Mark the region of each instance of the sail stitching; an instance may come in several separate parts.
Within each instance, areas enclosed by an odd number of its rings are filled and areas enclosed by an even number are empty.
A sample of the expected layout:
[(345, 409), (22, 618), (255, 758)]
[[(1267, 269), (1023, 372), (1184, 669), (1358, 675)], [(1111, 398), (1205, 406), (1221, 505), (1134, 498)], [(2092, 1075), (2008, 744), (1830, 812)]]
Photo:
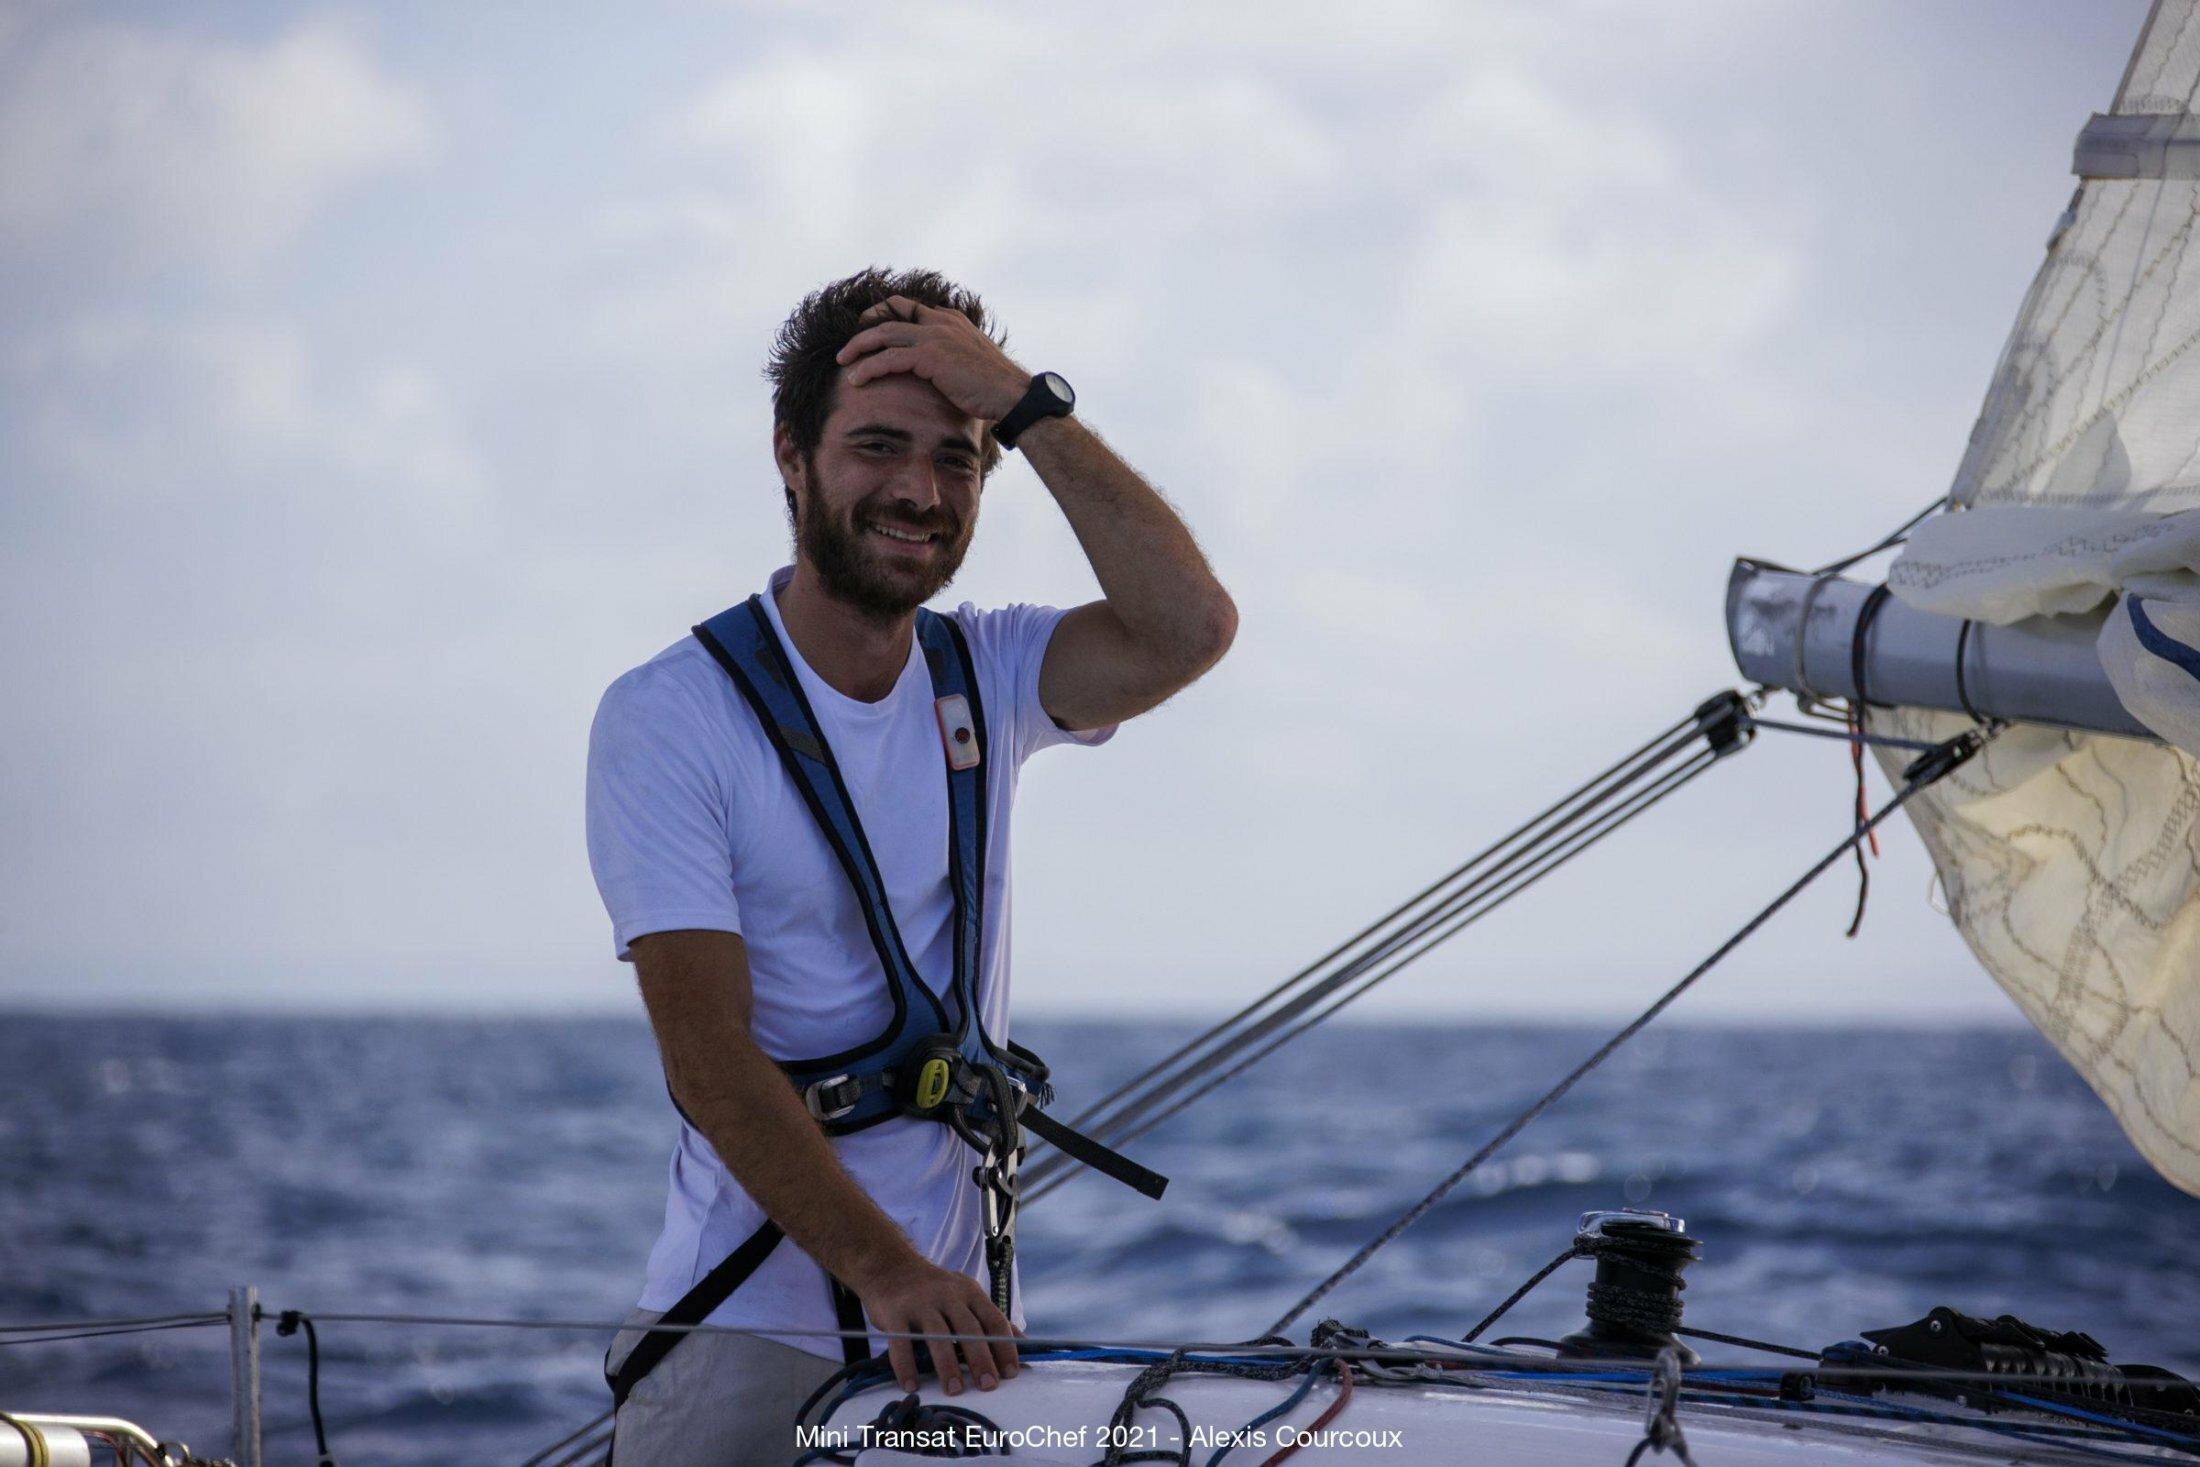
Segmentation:
[[(2147, 367), (2118, 393), (2103, 400), (2099, 408), (2070, 428), (2062, 437), (1999, 485), (1989, 484), (1981, 493), (1995, 498), (2010, 494), (2042, 466), (2061, 457), (2094, 424), (2120, 411), (2146, 384), (2200, 342), (2200, 328), (2185, 336), (2171, 351)], [(2200, 219), (2200, 198), (2196, 200), (2186, 219), (2151, 261), (2128, 293), (2118, 302), (2118, 310), (2103, 317), (2099, 328), (2072, 359), (2072, 368), (2092, 354), (2165, 261), (2176, 255), (2171, 278), (2172, 286), (2182, 266), (2182, 244)], [(2050, 403), (2020, 416), (2020, 425), (2051, 411), (2051, 399), (2060, 393), (2060, 382), (2049, 388)]]

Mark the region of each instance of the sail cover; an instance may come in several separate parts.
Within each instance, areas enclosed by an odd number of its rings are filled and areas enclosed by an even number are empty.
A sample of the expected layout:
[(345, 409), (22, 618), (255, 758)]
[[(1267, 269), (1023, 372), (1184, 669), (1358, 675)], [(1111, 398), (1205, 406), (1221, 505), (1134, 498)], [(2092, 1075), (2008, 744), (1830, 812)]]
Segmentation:
[[(2097, 648), (2117, 695), (2163, 744), (2022, 725), (1908, 807), (1937, 867), (1953, 917), (1978, 959), (2109, 1105), (2146, 1159), (2185, 1192), (2200, 1191), (2200, 448), (2200, 0), (2157, 0), (2109, 115), (2094, 118), (2078, 139), (2078, 194), (2056, 227), (1988, 391), (1944, 513), (1921, 525), (1890, 571), (1888, 584), (1907, 605), (1994, 624), (2109, 607)], [(1901, 709), (1872, 711), (1875, 730), (1940, 739), (1966, 725), (1961, 716)]]

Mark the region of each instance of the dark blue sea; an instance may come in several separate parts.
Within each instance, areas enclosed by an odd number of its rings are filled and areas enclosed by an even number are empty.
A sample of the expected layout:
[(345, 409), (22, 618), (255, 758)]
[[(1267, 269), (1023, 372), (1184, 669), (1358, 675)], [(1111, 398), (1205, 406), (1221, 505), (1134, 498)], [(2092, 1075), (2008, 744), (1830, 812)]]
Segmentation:
[[(0, 1324), (220, 1310), (230, 1284), (256, 1283), (269, 1309), (612, 1320), (630, 1306), (658, 1219), (673, 1117), (639, 1020), (0, 1017)], [(1320, 1309), (1389, 1337), (1460, 1331), (1564, 1245), (1581, 1210), (1636, 1202), (1682, 1213), (1706, 1247), (1686, 1297), (1690, 1324), (1815, 1347), (1940, 1305), (2092, 1332), (2117, 1357), (2200, 1371), (2200, 1204), (2155, 1177), (2079, 1079), (2029, 1031), (1672, 1028), (1645, 1033)], [(1256, 1333), (1598, 1042), (1598, 1030), (1419, 1025), (1318, 1030), (1132, 1148), (1175, 1180), (1161, 1205), (1087, 1176), (1027, 1212), (1022, 1253), (1032, 1332), (1107, 1338), (1238, 1338)], [(600, 1335), (330, 1323), (322, 1329), (325, 1408), (343, 1462), (518, 1461), (603, 1408)], [(212, 1328), (0, 1348), (0, 1409), (119, 1413), (210, 1454), (229, 1450), (226, 1335)], [(1020, 1035), (1051, 1058), (1070, 1108), (1187, 1037), (1188, 1025), (1028, 1024)], [(310, 1462), (301, 1339), (265, 1338), (269, 1461)], [(1509, 1332), (1548, 1336), (1580, 1322), (1580, 1264), (1553, 1277), (1506, 1322)]]

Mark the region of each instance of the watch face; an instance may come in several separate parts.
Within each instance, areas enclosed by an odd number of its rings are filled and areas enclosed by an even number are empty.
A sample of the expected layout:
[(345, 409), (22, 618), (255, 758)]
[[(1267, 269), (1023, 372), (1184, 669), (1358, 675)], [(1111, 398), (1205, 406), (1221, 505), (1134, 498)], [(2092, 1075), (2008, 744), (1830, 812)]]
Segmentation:
[(1074, 391), (1066, 379), (1057, 373), (1049, 371), (1040, 374), (1041, 380), (1049, 392), (1065, 406), (1073, 406), (1075, 399)]

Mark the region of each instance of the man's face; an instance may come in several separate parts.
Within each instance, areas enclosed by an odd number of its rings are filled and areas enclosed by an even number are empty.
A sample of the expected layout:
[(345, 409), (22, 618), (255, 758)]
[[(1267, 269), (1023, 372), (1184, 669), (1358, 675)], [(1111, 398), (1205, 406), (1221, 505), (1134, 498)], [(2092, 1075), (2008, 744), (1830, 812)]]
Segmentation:
[(782, 433), (775, 440), (779, 465), (796, 498), (796, 547), (834, 597), (880, 617), (906, 614), (946, 587), (960, 567), (975, 528), (981, 484), (982, 423), (964, 416), (926, 381), (899, 372), (853, 387), (840, 382), (818, 446), (806, 454), (794, 449)]

